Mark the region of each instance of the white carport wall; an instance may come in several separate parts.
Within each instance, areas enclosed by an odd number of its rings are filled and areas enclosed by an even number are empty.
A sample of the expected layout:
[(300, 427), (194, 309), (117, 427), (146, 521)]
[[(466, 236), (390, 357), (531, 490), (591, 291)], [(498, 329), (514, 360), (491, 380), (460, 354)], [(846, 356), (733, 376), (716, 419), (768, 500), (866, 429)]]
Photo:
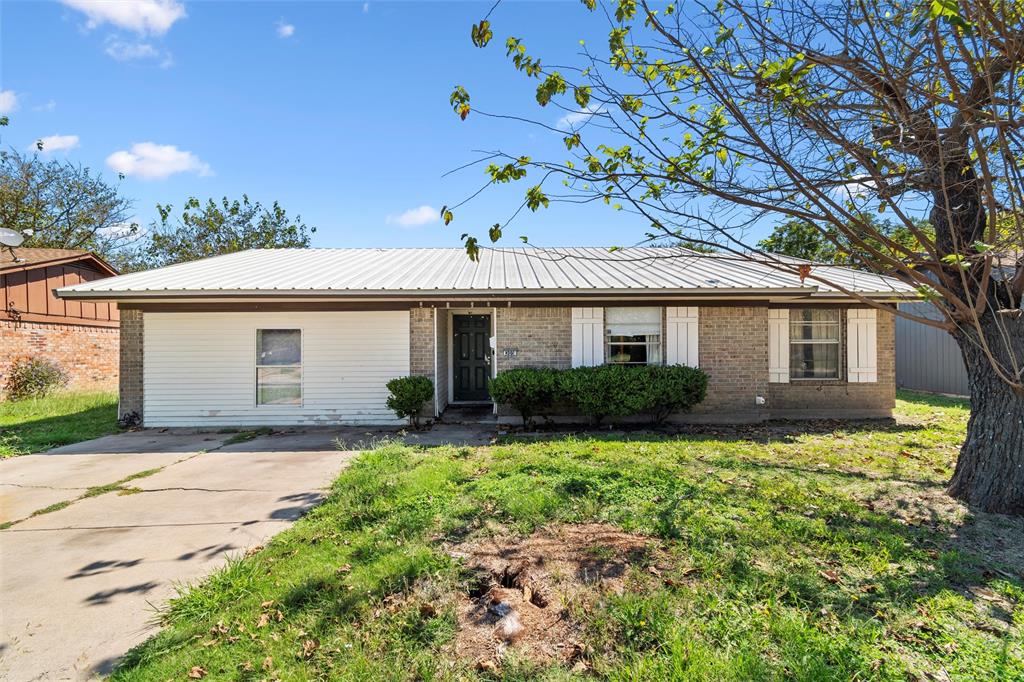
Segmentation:
[[(386, 406), (386, 381), (410, 373), (410, 321), (408, 311), (144, 313), (144, 416), (146, 426), (199, 426), (341, 424), (402, 424)], [(300, 329), (302, 334), (302, 400), (300, 405), (256, 405), (256, 329)]]

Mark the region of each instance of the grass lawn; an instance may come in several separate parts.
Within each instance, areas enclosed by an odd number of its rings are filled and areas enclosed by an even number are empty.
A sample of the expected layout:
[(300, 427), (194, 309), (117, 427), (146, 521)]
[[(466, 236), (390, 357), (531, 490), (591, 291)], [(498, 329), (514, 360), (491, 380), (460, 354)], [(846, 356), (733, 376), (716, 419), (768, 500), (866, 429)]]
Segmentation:
[(117, 431), (117, 410), (118, 400), (116, 392), (61, 392), (48, 397), (14, 402), (6, 401), (0, 402), (0, 458), (39, 452), (53, 448), (102, 436)]
[[(782, 426), (729, 430), (675, 438), (564, 438), (481, 447), (417, 449), (390, 443), (363, 455), (338, 479), (328, 500), (262, 550), (233, 562), (194, 589), (184, 590), (163, 614), (165, 630), (127, 655), (114, 680), (218, 679), (347, 680), (493, 679), (726, 680), (1024, 680), (1024, 522), (969, 512), (942, 495), (968, 413), (960, 401), (901, 394), (896, 425), (819, 424), (810, 429)], [(479, 586), (456, 547), (596, 521), (643, 536), (652, 553), (634, 558), (613, 591), (599, 582), (569, 596), (549, 592), (547, 609), (560, 609), (580, 653), (566, 665), (536, 663), (510, 645), (495, 666), (455, 655), (460, 609)], [(596, 538), (585, 551), (597, 563), (619, 558)]]

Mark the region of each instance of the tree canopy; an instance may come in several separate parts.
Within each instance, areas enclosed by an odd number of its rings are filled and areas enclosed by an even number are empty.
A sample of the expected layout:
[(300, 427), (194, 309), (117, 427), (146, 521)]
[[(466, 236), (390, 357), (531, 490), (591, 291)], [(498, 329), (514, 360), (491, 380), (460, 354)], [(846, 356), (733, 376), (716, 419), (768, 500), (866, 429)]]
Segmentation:
[(46, 160), (35, 154), (26, 154), (13, 150), (0, 151), (0, 226), (20, 231), (32, 231), (23, 246), (90, 250), (106, 258), (138, 238), (138, 227), (132, 220), (133, 202), (120, 194), (119, 188), (88, 168), (63, 160)]
[[(811, 223), (792, 219), (777, 225), (769, 236), (757, 242), (757, 248), (767, 253), (786, 255), (820, 263), (830, 263), (871, 270), (871, 262), (862, 263), (858, 260), (861, 250), (852, 245), (843, 235), (828, 227), (820, 228)], [(882, 220), (872, 215), (868, 215), (859, 219), (871, 228), (862, 235), (863, 239), (881, 252), (890, 252), (889, 247), (874, 235), (882, 235), (886, 241), (892, 241), (912, 252), (919, 253), (924, 248), (908, 228), (888, 220)], [(923, 234), (932, 235), (931, 227), (924, 221), (915, 221), (916, 226)], [(830, 233), (830, 238), (822, 238), (822, 231)], [(858, 230), (858, 225), (852, 225), (849, 230)]]
[(305, 226), (300, 215), (290, 219), (285, 210), (275, 201), (269, 208), (243, 194), (241, 200), (231, 200), (225, 196), (218, 202), (211, 198), (204, 203), (194, 197), (189, 197), (179, 215), (175, 215), (172, 204), (158, 205), (159, 219), (136, 246), (117, 255), (115, 262), (125, 271), (148, 269), (249, 249), (270, 248), (307, 248), (317, 228)]

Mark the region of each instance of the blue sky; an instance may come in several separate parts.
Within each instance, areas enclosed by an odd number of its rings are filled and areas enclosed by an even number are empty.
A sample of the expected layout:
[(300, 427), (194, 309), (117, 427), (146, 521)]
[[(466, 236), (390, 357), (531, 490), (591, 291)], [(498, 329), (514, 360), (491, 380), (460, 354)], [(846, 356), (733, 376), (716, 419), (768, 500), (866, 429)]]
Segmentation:
[[(467, 86), (477, 107), (496, 112), (526, 114), (554, 125), (565, 112), (550, 106), (542, 111), (532, 102), (536, 81), (528, 82), (507, 63), (502, 43), (507, 35), (518, 35), (549, 64), (571, 59), (581, 38), (602, 41), (607, 29), (575, 1), (506, 3), (495, 13), (495, 44), (482, 51), (469, 44), (469, 26), (487, 12), (490, 2), (232, 2), (141, 0), (133, 4), (89, 5), (87, 0), (58, 2), (4, 2), (0, 7), (0, 112), (6, 110), (12, 124), (0, 133), (2, 145), (28, 150), (37, 139), (50, 137), (49, 152), (100, 170), (112, 181), (123, 171), (122, 192), (135, 200), (138, 222), (149, 224), (158, 202), (180, 206), (187, 197), (249, 196), (267, 204), (275, 200), (316, 228), (315, 246), (456, 246), (465, 230), (484, 237), (489, 225), (506, 219), (527, 185), (490, 191), (457, 213), (456, 222), (445, 228), (424, 205), (435, 209), (463, 198), (483, 182), (482, 167), (443, 177), (444, 173), (475, 158), (474, 150), (499, 148), (536, 157), (563, 158), (561, 138), (520, 124), (472, 117), (461, 123), (449, 107), (448, 96), (455, 83)], [(511, 245), (521, 233), (540, 245), (627, 245), (643, 239), (644, 221), (603, 206), (553, 205), (549, 210), (521, 216), (506, 234)]]

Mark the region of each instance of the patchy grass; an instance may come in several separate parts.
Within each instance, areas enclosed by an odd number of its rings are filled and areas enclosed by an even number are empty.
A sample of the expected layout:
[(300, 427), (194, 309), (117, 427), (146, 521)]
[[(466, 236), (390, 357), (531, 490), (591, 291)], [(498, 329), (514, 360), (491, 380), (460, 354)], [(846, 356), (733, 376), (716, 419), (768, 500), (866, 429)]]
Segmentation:
[[(486, 447), (419, 449), (389, 443), (359, 457), (337, 480), (327, 501), (258, 552), (232, 561), (198, 587), (183, 590), (163, 614), (165, 630), (127, 655), (114, 680), (217, 679), (414, 679), (800, 680), (1024, 680), (1024, 562), (1015, 560), (1024, 538), (1024, 523), (1010, 518), (971, 514), (941, 496), (941, 486), (962, 436), (967, 412), (962, 403), (940, 403), (901, 393), (898, 422), (875, 430), (864, 425), (820, 424), (803, 431), (781, 427), (671, 438), (572, 438)], [(559, 601), (580, 640), (580, 658), (571, 664), (531, 662), (510, 645), (495, 668), (457, 654), (459, 602), (474, 590), (473, 574), (452, 549), (477, 541), (520, 536), (577, 523), (602, 523), (651, 538), (660, 546), (657, 572), (634, 567), (622, 579), (626, 589)], [(613, 559), (595, 547), (595, 559)]]
[[(266, 427), (255, 429), (236, 432), (229, 438), (225, 440), (224, 445), (231, 445), (250, 441), (258, 437), (269, 435), (273, 433), (273, 429)], [(225, 433), (228, 431), (220, 431), (217, 433)]]
[(62, 392), (43, 398), (0, 402), (0, 458), (35, 453), (117, 432), (117, 394), (112, 392)]

